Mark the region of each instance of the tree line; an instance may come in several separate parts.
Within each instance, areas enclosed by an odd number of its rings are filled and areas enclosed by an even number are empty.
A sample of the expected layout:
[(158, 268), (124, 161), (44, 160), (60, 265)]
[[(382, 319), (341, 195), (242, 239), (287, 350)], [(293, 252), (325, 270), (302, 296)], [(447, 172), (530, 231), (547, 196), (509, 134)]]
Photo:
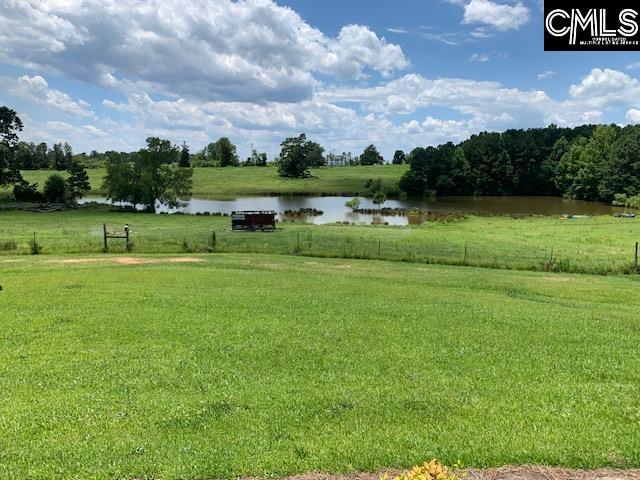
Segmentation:
[(472, 136), (459, 144), (447, 143), (436, 147), (416, 148), (407, 157), (410, 168), (400, 180), (400, 189), (410, 196), (422, 196), (426, 194), (448, 195), (558, 195), (578, 199), (609, 202), (640, 195), (640, 126), (588, 125), (572, 128), (551, 127), (523, 130), (509, 130), (502, 133), (485, 132)]

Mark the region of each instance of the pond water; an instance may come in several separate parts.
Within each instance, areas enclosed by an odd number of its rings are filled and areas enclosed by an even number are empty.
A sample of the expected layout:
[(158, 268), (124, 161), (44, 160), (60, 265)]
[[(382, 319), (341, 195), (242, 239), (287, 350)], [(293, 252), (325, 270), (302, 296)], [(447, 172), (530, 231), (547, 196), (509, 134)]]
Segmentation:
[[(158, 208), (159, 213), (174, 213), (178, 211), (189, 214), (204, 213), (229, 213), (239, 210), (273, 210), (277, 212), (280, 219), (295, 220), (309, 223), (322, 224), (340, 222), (365, 223), (387, 223), (391, 225), (407, 225), (410, 221), (410, 217), (398, 215), (386, 215), (353, 213), (345, 204), (351, 197), (326, 196), (322, 197), (288, 196), (249, 196), (229, 199), (192, 198), (184, 201), (185, 205), (179, 209)], [(385, 202), (384, 207), (406, 209), (416, 208), (438, 212), (445, 212), (491, 214), (581, 215), (611, 215), (618, 212), (624, 212), (624, 208), (614, 207), (606, 204), (544, 196), (534, 197), (458, 197), (452, 196), (423, 199), (390, 199)], [(323, 213), (319, 215), (285, 215), (285, 211), (295, 211), (302, 209), (315, 209)], [(105, 197), (86, 196), (79, 203), (95, 202), (102, 203), (110, 203)], [(377, 209), (370, 199), (360, 197), (361, 209)]]

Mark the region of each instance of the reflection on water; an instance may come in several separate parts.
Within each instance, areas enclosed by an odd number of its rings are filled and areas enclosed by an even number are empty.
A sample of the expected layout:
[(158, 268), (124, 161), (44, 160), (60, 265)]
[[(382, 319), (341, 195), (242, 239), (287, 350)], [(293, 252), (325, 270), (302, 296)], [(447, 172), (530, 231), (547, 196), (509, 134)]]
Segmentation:
[[(158, 208), (159, 213), (173, 213), (177, 211), (190, 214), (203, 213), (230, 213), (237, 210), (275, 210), (282, 221), (286, 210), (314, 209), (322, 211), (322, 215), (296, 215), (292, 219), (300, 222), (320, 224), (343, 222), (369, 224), (373, 223), (395, 225), (402, 225), (422, 223), (423, 219), (419, 216), (406, 215), (387, 215), (354, 213), (344, 204), (351, 197), (336, 197), (332, 196), (318, 197), (275, 196), (262, 197), (255, 196), (221, 200), (217, 199), (193, 198), (185, 201), (185, 206), (178, 209)], [(624, 208), (610, 206), (606, 204), (565, 199), (557, 197), (440, 197), (427, 199), (398, 199), (388, 200), (383, 207), (388, 208), (410, 209), (414, 208), (439, 212), (473, 213), (484, 214), (518, 214), (555, 215), (569, 214), (578, 215), (610, 215), (617, 212), (623, 212)], [(110, 203), (103, 197), (89, 196), (82, 199), (81, 203), (91, 202)], [(377, 209), (370, 199), (361, 198), (361, 209)]]

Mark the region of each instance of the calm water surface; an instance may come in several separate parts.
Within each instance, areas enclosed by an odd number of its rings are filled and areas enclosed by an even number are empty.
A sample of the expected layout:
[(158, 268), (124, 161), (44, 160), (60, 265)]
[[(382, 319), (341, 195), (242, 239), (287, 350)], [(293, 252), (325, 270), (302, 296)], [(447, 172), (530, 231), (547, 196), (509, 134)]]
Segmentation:
[[(184, 201), (186, 206), (177, 209), (159, 208), (157, 212), (174, 213), (178, 211), (189, 214), (204, 213), (230, 213), (237, 210), (273, 210), (278, 212), (279, 218), (283, 220), (285, 210), (315, 209), (322, 211), (322, 216), (297, 216), (296, 220), (318, 224), (342, 222), (364, 223), (369, 224), (373, 222), (380, 223), (386, 222), (392, 225), (405, 225), (409, 223), (409, 217), (389, 215), (384, 216), (353, 213), (344, 203), (352, 197), (337, 197), (333, 196), (317, 197), (282, 196), (250, 196), (231, 199), (219, 199), (193, 198)], [(516, 214), (559, 215), (565, 214), (582, 215), (610, 215), (617, 212), (623, 212), (624, 208), (614, 207), (607, 204), (564, 199), (559, 197), (456, 197), (452, 196), (417, 200), (389, 200), (384, 204), (384, 208), (417, 208), (435, 211), (486, 214)], [(91, 202), (110, 203), (105, 197), (87, 196), (82, 199), (81, 203)], [(370, 199), (361, 198), (361, 208), (376, 208)]]

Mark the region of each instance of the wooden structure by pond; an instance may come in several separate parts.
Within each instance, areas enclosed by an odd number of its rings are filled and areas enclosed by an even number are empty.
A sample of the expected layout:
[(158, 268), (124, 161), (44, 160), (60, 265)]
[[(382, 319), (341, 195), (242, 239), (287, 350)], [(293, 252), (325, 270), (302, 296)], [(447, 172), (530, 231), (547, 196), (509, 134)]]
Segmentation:
[(231, 217), (232, 223), (231, 228), (235, 231), (272, 231), (276, 229), (276, 211), (233, 211)]

